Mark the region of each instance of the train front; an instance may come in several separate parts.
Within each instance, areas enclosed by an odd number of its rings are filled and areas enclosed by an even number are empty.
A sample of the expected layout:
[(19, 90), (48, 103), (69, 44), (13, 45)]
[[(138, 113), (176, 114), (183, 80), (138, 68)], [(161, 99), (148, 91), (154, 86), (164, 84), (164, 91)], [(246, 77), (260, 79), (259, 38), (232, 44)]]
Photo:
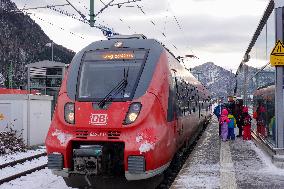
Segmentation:
[(46, 141), (48, 156), (48, 166), (55, 174), (67, 178), (71, 175), (90, 175), (106, 177), (122, 176), (129, 180), (139, 180), (149, 178), (161, 173), (168, 167), (175, 151), (175, 145), (173, 131), (174, 127), (169, 126), (166, 120), (167, 112), (165, 105), (167, 99), (168, 83), (167, 59), (162, 46), (154, 40), (144, 39), (112, 39), (93, 43), (85, 48), (74, 57), (60, 91), (56, 108)]

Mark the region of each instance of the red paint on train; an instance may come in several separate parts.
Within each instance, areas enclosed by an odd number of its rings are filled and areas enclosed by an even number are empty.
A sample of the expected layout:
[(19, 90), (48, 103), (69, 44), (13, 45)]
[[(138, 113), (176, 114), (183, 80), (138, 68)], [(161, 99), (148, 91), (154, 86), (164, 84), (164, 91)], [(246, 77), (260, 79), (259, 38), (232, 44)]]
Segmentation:
[[(160, 48), (160, 54), (151, 54), (151, 47), (144, 49), (149, 50), (143, 71), (148, 69), (147, 64), (155, 64), (154, 69), (147, 88), (144, 94), (130, 100), (112, 101), (110, 100), (105, 107), (99, 107), (100, 104), (91, 100), (78, 100), (78, 92), (73, 99), (68, 93), (68, 77), (72, 77), (72, 73), (69, 69), (62, 84), (53, 118), (46, 140), (46, 144), (48, 156), (48, 166), (56, 174), (68, 178), (70, 174), (93, 174), (97, 176), (105, 176), (110, 169), (115, 172), (120, 176), (125, 176), (127, 180), (139, 180), (149, 178), (162, 173), (169, 165), (177, 151), (184, 145), (189, 142), (204, 122), (208, 121), (210, 114), (210, 96), (208, 92), (166, 49), (156, 42), (149, 41), (149, 44)], [(70, 105), (71, 109), (74, 107), (74, 113), (67, 116), (74, 116), (74, 123), (67, 123), (64, 117), (66, 113), (66, 104), (75, 103)], [(133, 116), (137, 116), (132, 123), (126, 124), (126, 116), (130, 116), (130, 107), (139, 108), (138, 117), (136, 112)], [(131, 51), (128, 49), (127, 53), (116, 55), (118, 59)], [(71, 65), (84, 63), (73, 61)], [(128, 43), (128, 40), (135, 40), (133, 39), (122, 40), (123, 43)], [(135, 43), (135, 49), (139, 48), (139, 43)], [(74, 85), (78, 91), (78, 83), (74, 83)], [(156, 62), (150, 62), (151, 59), (156, 59)], [(139, 77), (138, 86), (142, 82)], [(88, 164), (92, 165), (87, 169)], [(132, 57), (127, 54), (127, 58)], [(79, 78), (75, 80), (79, 83)], [(172, 111), (170, 107), (173, 103)], [(129, 47), (133, 44), (131, 41)], [(173, 91), (171, 95), (169, 91)], [(113, 57), (109, 55), (107, 57)]]

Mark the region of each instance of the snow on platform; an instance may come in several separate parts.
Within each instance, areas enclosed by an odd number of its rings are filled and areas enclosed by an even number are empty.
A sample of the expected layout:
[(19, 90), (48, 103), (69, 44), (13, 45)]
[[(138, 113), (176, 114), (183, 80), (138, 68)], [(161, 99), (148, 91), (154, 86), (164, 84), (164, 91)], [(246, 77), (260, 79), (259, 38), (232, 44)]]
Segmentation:
[(218, 135), (218, 128), (217, 121), (213, 120), (212, 124), (209, 125), (204, 133), (174, 182), (171, 189), (175, 189), (216, 188), (264, 188), (262, 189), (271, 188), (284, 188), (284, 170), (276, 167), (272, 163), (270, 157), (255, 145), (253, 141), (244, 141), (240, 138), (238, 138), (234, 141), (221, 142)]

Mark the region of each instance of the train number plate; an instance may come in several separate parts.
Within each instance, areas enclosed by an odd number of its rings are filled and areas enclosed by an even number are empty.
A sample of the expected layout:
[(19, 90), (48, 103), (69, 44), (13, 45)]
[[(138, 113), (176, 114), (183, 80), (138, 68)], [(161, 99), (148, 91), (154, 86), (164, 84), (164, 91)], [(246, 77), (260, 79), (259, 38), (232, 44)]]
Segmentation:
[(95, 125), (107, 125), (108, 115), (106, 114), (91, 114), (90, 120), (90, 124)]

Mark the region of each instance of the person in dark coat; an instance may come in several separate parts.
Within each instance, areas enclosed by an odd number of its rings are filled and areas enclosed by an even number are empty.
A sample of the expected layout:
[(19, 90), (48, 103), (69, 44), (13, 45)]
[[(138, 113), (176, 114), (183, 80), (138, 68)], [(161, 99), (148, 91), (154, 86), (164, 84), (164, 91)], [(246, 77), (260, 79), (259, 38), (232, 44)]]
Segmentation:
[(222, 103), (221, 104), (221, 100), (218, 105), (215, 107), (213, 112), (216, 117), (217, 117), (219, 124), (219, 136), (221, 136), (221, 125), (219, 121), (222, 113), (222, 111), (224, 107)]
[(239, 135), (238, 133), (237, 137), (241, 137), (242, 136), (243, 120), (243, 108), (244, 108), (243, 104), (243, 100), (242, 99), (238, 99), (236, 100), (235, 111), (235, 115), (234, 115), (236, 119), (237, 126), (239, 130)]
[(228, 103), (226, 103), (226, 108), (230, 113), (231, 111), (234, 116), (235, 114), (235, 102), (233, 97), (232, 96), (228, 96)]

